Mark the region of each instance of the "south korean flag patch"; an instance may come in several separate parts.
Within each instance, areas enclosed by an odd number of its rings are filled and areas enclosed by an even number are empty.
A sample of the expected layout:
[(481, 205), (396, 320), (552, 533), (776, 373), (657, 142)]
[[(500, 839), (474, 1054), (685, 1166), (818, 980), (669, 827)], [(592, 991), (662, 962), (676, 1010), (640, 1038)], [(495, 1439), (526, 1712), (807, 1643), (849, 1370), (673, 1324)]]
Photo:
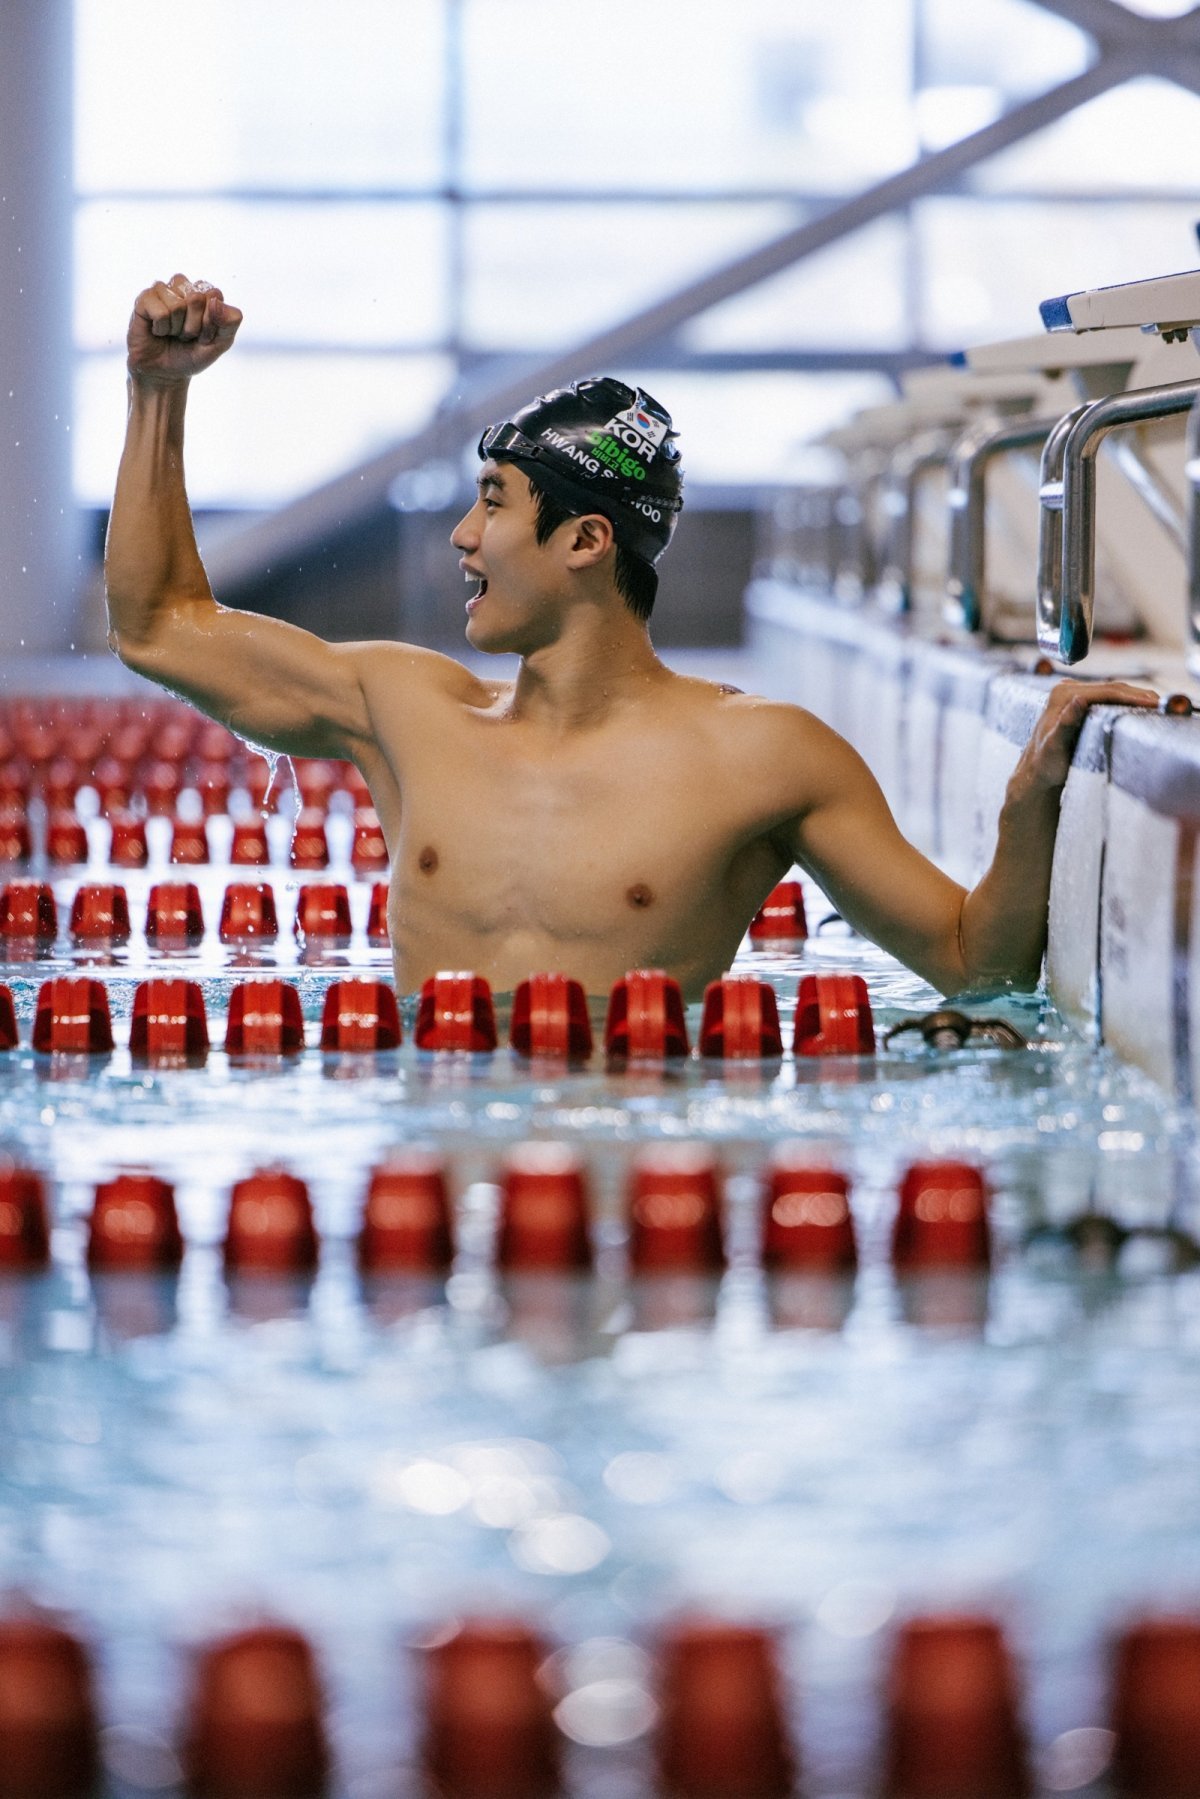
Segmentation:
[(608, 433), (626, 445), (649, 464), (669, 432), (669, 424), (651, 413), (645, 403), (645, 396), (639, 392), (633, 404), (617, 414), (605, 428)]

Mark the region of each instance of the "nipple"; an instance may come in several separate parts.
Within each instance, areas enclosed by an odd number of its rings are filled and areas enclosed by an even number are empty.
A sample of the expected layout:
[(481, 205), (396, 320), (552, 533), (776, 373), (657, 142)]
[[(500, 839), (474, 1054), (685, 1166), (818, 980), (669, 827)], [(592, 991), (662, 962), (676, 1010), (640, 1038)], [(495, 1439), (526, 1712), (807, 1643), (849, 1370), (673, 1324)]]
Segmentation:
[(626, 897), (628, 903), (636, 909), (645, 909), (653, 903), (654, 897), (652, 890), (643, 883), (636, 883), (627, 890)]
[(418, 865), (421, 871), (430, 874), (436, 872), (439, 864), (439, 860), (436, 850), (431, 846), (426, 846), (421, 852), (418, 859)]

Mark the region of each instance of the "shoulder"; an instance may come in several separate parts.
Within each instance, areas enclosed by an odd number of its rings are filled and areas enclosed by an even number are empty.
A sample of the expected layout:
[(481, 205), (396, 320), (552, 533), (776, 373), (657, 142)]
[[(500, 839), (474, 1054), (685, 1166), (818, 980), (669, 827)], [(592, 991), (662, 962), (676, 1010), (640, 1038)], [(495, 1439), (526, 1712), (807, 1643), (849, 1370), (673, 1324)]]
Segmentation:
[(452, 657), (414, 645), (383, 640), (356, 642), (333, 646), (354, 666), (369, 700), (383, 702), (403, 696), (407, 703), (423, 699), (485, 709), (510, 690), (512, 682), (484, 680)]
[(790, 703), (730, 690), (710, 682), (692, 682), (687, 702), (693, 714), (696, 729), (723, 765), (764, 797), (769, 794), (782, 807), (791, 812), (804, 810), (871, 778), (860, 756), (838, 732), (804, 708)]
[(713, 733), (731, 743), (772, 744), (781, 749), (835, 752), (840, 748), (851, 748), (839, 734), (806, 709), (782, 700), (772, 699), (720, 683), (686, 679), (684, 702)]

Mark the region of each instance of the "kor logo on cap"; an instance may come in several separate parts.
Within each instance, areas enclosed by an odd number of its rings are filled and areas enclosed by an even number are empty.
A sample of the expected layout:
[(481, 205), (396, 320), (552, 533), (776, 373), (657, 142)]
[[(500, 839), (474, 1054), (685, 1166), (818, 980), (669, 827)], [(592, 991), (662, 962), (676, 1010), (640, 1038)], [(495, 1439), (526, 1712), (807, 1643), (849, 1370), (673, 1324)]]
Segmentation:
[(632, 449), (647, 462), (652, 461), (668, 432), (668, 422), (653, 417), (644, 406), (635, 400), (633, 404), (614, 416), (605, 427), (605, 431)]

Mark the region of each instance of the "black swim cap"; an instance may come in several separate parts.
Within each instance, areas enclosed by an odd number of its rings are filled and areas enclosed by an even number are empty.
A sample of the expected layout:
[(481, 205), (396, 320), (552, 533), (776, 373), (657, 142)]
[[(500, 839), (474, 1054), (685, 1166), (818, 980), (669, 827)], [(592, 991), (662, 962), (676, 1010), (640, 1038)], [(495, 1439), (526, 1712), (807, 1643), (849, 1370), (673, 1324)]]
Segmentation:
[(682, 471), (670, 414), (645, 392), (608, 377), (587, 379), (536, 398), (507, 421), (488, 428), (479, 440), (479, 456), (515, 462), (537, 487), (573, 514), (596, 510), (611, 520), (616, 541), (641, 560), (653, 565), (668, 545), (682, 504)]

